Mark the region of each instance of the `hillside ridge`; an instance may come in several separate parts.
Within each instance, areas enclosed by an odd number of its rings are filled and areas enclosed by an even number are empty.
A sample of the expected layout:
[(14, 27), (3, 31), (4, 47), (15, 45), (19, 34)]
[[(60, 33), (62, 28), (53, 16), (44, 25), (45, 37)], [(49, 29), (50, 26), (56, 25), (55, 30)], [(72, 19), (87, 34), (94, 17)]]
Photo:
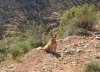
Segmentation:
[(31, 50), (30, 52), (26, 54), (22, 61), (23, 62), (17, 63), (16, 63), (6, 66), (3, 67), (0, 72), (82, 72), (84, 68), (84, 67), (86, 64), (91, 62), (92, 61), (100, 62), (100, 40), (96, 40), (94, 35), (90, 36), (86, 36), (88, 37), (80, 36), (72, 36), (62, 39), (57, 40), (58, 46), (57, 44), (58, 49), (57, 47), (57, 54), (56, 52), (53, 56), (52, 54), (43, 52), (43, 50), (39, 50), (35, 49)]

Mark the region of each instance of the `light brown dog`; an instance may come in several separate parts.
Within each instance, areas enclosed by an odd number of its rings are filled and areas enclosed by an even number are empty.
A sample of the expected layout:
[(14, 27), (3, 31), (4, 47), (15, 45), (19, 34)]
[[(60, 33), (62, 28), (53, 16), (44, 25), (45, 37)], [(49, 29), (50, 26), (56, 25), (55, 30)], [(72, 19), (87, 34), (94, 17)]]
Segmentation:
[(56, 52), (57, 46), (56, 35), (51, 35), (50, 40), (44, 47), (39, 50), (43, 50), (47, 52), (47, 53), (51, 53)]
[(56, 35), (51, 35), (50, 41), (49, 42), (44, 48), (45, 51), (48, 52), (53, 53), (51, 52), (56, 52), (57, 46)]

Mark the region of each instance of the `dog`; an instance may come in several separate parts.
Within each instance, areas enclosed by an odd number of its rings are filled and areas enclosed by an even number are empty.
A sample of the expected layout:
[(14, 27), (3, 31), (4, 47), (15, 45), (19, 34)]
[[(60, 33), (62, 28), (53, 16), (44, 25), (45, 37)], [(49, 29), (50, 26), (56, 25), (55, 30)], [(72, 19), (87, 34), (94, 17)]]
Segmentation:
[(55, 53), (57, 48), (57, 46), (56, 35), (53, 35), (51, 34), (50, 40), (44, 47), (39, 49), (39, 50), (43, 50), (47, 52), (48, 53)]

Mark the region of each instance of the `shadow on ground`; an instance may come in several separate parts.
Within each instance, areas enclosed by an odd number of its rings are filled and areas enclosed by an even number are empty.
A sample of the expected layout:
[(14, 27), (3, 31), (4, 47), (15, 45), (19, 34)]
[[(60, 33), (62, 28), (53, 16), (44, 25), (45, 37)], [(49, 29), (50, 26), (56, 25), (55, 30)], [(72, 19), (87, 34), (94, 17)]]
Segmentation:
[(52, 55), (53, 55), (57, 58), (61, 57), (61, 55), (59, 53), (55, 52), (53, 52)]

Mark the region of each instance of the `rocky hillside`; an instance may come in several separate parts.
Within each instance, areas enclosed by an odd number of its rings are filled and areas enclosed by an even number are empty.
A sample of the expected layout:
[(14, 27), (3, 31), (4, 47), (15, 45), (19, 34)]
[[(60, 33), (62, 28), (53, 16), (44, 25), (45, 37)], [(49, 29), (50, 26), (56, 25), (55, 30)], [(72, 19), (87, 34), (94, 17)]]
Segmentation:
[(9, 23), (10, 20), (14, 14), (14, 11), (17, 10), (17, 11), (19, 10), (25, 15), (28, 17), (28, 20), (36, 21), (36, 22), (41, 24), (42, 23), (48, 24), (46, 23), (45, 22), (46, 17), (50, 17), (50, 15), (54, 12), (61, 12), (73, 6), (81, 5), (85, 3), (94, 4), (99, 6), (99, 0), (2, 0), (4, 1), (0, 1), (0, 22), (6, 24), (4, 23)]
[(84, 68), (84, 67), (86, 64), (91, 62), (92, 61), (100, 62), (100, 40), (96, 40), (94, 35), (88, 37), (80, 36), (74, 36), (68, 37), (64, 39), (61, 39), (57, 41), (58, 45), (57, 46), (57, 51), (56, 53), (52, 55), (53, 54), (46, 53), (41, 50), (33, 49), (35, 50), (30, 51), (29, 53), (25, 55), (24, 59), (20, 63), (16, 63), (6, 66), (6, 65), (2, 68), (0, 72), (82, 72)]
[[(3, 30), (5, 28), (4, 26), (6, 25), (8, 26), (9, 24), (13, 26), (14, 23), (16, 25), (19, 24), (18, 26), (22, 27), (23, 26), (28, 24), (29, 25), (29, 24), (34, 24), (35, 23), (35, 24), (44, 24), (45, 25), (55, 24), (55, 25), (58, 25), (59, 24), (59, 18), (61, 15), (62, 12), (64, 12), (64, 10), (68, 9), (69, 8), (73, 6), (81, 5), (85, 3), (89, 3), (89, 4), (95, 4), (96, 6), (99, 6), (99, 4), (100, 3), (99, 0), (2, 0), (0, 1), (0, 24), (1, 26), (0, 26), (0, 30), (2, 33), (0, 35), (2, 35), (4, 30)], [(21, 16), (23, 17), (24, 16), (25, 17), (24, 20), (21, 21), (22, 18), (19, 18), (19, 17), (18, 18), (15, 18), (16, 17), (16, 13), (18, 17), (18, 14), (22, 14)], [(20, 20), (17, 20), (19, 18)], [(21, 24), (24, 24), (24, 25)], [(22, 26), (19, 25), (22, 25)], [(98, 8), (100, 8), (98, 7)], [(16, 12), (16, 11), (18, 11)], [(29, 21), (27, 22), (27, 21)], [(16, 20), (17, 20), (17, 21)], [(16, 23), (17, 22), (17, 23)], [(3, 26), (4, 25), (4, 26)]]
[[(16, 32), (21, 32), (26, 31), (29, 27), (30, 25), (35, 24), (41, 24), (47, 27), (47, 30), (52, 28), (53, 27), (57, 27), (59, 24), (59, 19), (60, 17), (66, 9), (68, 9), (73, 6), (76, 6), (81, 5), (85, 3), (91, 4), (95, 4), (97, 7), (98, 9), (100, 5), (100, 1), (98, 0), (1, 0), (0, 3), (0, 33), (1, 31), (0, 35), (0, 39), (1, 39), (5, 36), (9, 36), (10, 33), (12, 37), (13, 33), (16, 35)], [(8, 29), (10, 28), (10, 29), (11, 30), (9, 30)], [(11, 29), (11, 28), (13, 28), (15, 29)], [(3, 35), (6, 34), (8, 35)], [(6, 30), (8, 30), (8, 31), (6, 31)]]

